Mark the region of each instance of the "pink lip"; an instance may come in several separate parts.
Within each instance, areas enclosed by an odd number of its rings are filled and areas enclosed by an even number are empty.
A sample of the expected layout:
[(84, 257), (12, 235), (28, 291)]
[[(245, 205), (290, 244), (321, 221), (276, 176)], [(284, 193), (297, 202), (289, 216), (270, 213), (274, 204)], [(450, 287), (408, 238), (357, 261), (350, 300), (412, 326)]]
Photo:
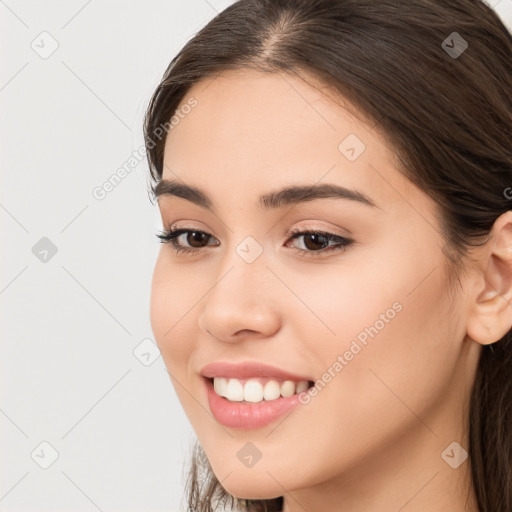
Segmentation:
[(211, 411), (216, 420), (227, 427), (234, 428), (253, 429), (265, 426), (273, 422), (286, 413), (290, 411), (300, 403), (298, 396), (308, 391), (303, 391), (299, 395), (295, 394), (287, 398), (281, 397), (275, 400), (268, 401), (264, 400), (260, 403), (238, 402), (232, 402), (220, 396), (215, 392), (212, 381), (205, 378), (204, 381), (206, 386), (209, 405)]
[(211, 363), (202, 368), (201, 375), (208, 378), (217, 377), (235, 378), (242, 379), (253, 377), (275, 378), (280, 380), (303, 381), (313, 381), (314, 379), (310, 377), (297, 375), (284, 371), (276, 367), (252, 361), (247, 361), (238, 363), (218, 362)]

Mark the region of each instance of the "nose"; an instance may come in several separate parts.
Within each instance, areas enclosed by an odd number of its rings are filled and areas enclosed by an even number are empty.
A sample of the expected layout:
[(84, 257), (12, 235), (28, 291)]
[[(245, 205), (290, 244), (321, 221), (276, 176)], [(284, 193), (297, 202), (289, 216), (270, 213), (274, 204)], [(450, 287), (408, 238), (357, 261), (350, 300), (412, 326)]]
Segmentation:
[(273, 335), (279, 330), (281, 323), (276, 300), (276, 281), (273, 275), (263, 262), (254, 262), (249, 264), (242, 260), (231, 260), (231, 267), (226, 270), (217, 278), (215, 283), (202, 302), (203, 308), (198, 319), (198, 324), (201, 330), (220, 341), (231, 343), (250, 338), (266, 338)]

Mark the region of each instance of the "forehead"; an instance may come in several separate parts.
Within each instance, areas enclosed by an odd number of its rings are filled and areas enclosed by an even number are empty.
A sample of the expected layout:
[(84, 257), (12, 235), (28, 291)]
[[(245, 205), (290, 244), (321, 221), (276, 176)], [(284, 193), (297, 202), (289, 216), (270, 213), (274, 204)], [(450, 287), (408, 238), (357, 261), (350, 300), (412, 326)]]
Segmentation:
[(246, 69), (226, 72), (200, 81), (189, 90), (178, 109), (192, 97), (198, 102), (168, 133), (164, 153), (164, 178), (177, 179), (210, 191), (212, 196), (224, 201), (234, 197), (258, 196), (270, 190), (294, 183), (334, 182), (346, 187), (357, 188), (371, 196), (385, 209), (398, 206), (410, 208), (409, 201), (420, 203), (429, 199), (396, 170), (393, 152), (356, 110), (340, 99), (326, 93), (326, 89), (317, 88), (292, 75), (280, 73), (264, 73)]
[[(205, 79), (195, 84), (182, 101), (178, 109), (192, 96), (197, 102), (197, 106), (181, 119), (179, 125), (170, 130), (166, 143), (166, 154), (173, 158), (186, 153), (188, 159), (209, 152), (231, 162), (241, 159), (245, 161), (245, 166), (264, 164), (267, 168), (271, 160), (316, 156), (321, 152), (323, 158), (337, 159), (340, 155), (338, 144), (350, 133), (356, 132), (361, 140), (368, 140), (370, 136), (368, 128), (351, 116), (349, 112), (324, 94), (296, 77), (282, 73), (264, 73), (245, 69), (225, 72), (215, 77)], [(190, 152), (191, 147), (195, 147), (195, 155)]]

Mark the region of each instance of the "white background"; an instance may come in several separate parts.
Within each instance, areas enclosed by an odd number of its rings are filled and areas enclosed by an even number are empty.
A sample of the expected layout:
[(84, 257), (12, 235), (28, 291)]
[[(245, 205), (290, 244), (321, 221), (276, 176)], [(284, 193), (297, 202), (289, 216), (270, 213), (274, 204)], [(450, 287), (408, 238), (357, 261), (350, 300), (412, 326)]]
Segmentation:
[[(2, 459), (0, 466), (0, 510), (7, 512), (67, 510), (75, 512), (186, 511), (182, 489), (194, 435), (175, 393), (154, 341), (149, 320), (150, 281), (159, 244), (155, 234), (161, 227), (157, 209), (149, 200), (147, 162), (143, 159), (101, 200), (95, 198), (92, 191), (103, 184), (143, 146), (142, 117), (151, 95), (169, 62), (188, 39), (231, 2), (227, 0), (155, 0), (146, 3), (111, 0), (34, 1), (0, 0), (1, 49), (0, 88), (1, 169), (0, 208), (2, 263), (0, 294), (2, 313), (0, 436)], [(512, 29), (512, 0), (488, 1)], [(53, 251), (43, 237), (51, 240)]]

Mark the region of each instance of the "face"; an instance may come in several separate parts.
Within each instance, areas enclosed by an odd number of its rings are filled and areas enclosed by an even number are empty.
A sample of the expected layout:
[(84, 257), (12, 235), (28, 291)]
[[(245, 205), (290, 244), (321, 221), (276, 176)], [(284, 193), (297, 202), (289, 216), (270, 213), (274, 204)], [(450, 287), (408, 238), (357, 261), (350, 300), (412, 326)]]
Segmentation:
[[(193, 252), (176, 252), (171, 243), (162, 244), (154, 271), (151, 300), (151, 321), (154, 334), (177, 394), (218, 479), (232, 495), (249, 498), (271, 498), (292, 490), (334, 485), (348, 476), (368, 475), (402, 457), (404, 447), (413, 445), (436, 462), (442, 450), (461, 435), (459, 427), (463, 417), (461, 397), (469, 385), (478, 354), (464, 341), (465, 295), (450, 293), (434, 201), (397, 171), (393, 152), (375, 130), (316, 87), (289, 75), (230, 71), (196, 84), (181, 104), (193, 97), (198, 102), (168, 133), (165, 148), (163, 179), (199, 188), (212, 202), (209, 207), (170, 193), (158, 196), (163, 229), (189, 229), (174, 240), (182, 248)], [(316, 383), (295, 405), (265, 425), (226, 426), (213, 415), (202, 370), (209, 362), (253, 362), (273, 366)], [(260, 203), (260, 197), (285, 188), (329, 184), (342, 187), (366, 197), (368, 201), (326, 194), (320, 197), (295, 195), (279, 204)], [(292, 230), (314, 232), (295, 236)]]

